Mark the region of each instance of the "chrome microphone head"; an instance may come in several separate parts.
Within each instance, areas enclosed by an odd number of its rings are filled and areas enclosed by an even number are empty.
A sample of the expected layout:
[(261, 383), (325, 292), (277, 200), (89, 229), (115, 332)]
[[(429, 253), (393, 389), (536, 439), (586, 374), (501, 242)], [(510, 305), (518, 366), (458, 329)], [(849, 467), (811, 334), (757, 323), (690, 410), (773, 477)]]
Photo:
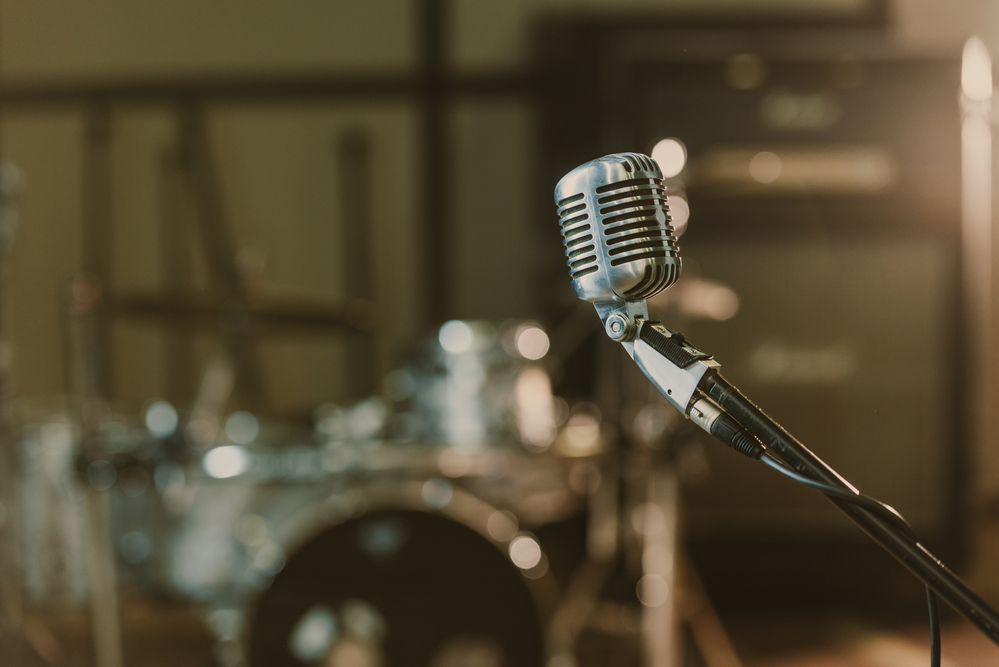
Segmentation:
[(654, 160), (639, 153), (619, 153), (605, 156), (582, 165), (565, 175), (555, 187), (555, 197), (573, 290), (580, 299), (594, 303), (612, 301), (639, 301), (649, 298), (671, 286), (679, 278), (681, 265), (676, 239), (669, 215), (662, 172)]

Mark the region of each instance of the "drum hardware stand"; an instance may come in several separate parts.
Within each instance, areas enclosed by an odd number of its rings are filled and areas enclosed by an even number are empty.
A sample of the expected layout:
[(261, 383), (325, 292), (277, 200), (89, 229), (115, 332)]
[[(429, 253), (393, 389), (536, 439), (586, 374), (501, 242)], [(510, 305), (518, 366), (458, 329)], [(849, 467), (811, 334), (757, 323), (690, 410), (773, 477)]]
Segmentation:
[(82, 274), (72, 278), (67, 290), (66, 305), (68, 338), (72, 368), (70, 375), (79, 404), (83, 432), (78, 465), (85, 502), (89, 591), (95, 667), (123, 667), (121, 621), (117, 590), (115, 555), (110, 532), (108, 489), (99, 490), (89, 475), (103, 465), (105, 471), (110, 464), (100, 431), (107, 407), (100, 391), (100, 325), (97, 315), (101, 297), (100, 283), (92, 276)]
[(15, 166), (0, 160), (0, 653), (11, 658), (19, 665), (23, 658), (23, 615), (21, 593), (21, 573), (18, 564), (19, 535), (18, 530), (19, 511), (18, 492), (19, 488), (17, 448), (10, 424), (10, 414), (12, 349), (9, 337), (8, 273), (10, 252), (18, 224), (18, 214), (16, 204), (20, 174)]
[(730, 638), (717, 612), (709, 599), (701, 579), (685, 553), (684, 558), (679, 562), (681, 583), (677, 591), (677, 610), (682, 621), (689, 629), (691, 638), (707, 667), (743, 667), (743, 663), (735, 651)]
[[(91, 276), (98, 289), (106, 293), (112, 284), (115, 251), (112, 191), (113, 187), (111, 134), (113, 117), (111, 109), (104, 103), (95, 103), (86, 108), (82, 171), (82, 271)], [(110, 323), (95, 310), (93, 326), (94, 341), (88, 341), (95, 355), (89, 379), (99, 396), (113, 396), (113, 357), (110, 353), (113, 344)], [(67, 379), (79, 381), (81, 377), (72, 375)]]
[(611, 563), (596, 561), (588, 558), (576, 569), (548, 627), (548, 637), (549, 667), (565, 664), (570, 660), (579, 637), (597, 606), (600, 592), (610, 571)]
[[(195, 105), (179, 107), (180, 128), (178, 153), (165, 153), (161, 161), (161, 253), (165, 292), (157, 294), (119, 294), (109, 300), (109, 312), (116, 315), (151, 317), (174, 328), (168, 341), (167, 374), (171, 396), (177, 402), (183, 396), (193, 350), (190, 337), (198, 324), (221, 328), (223, 342), (206, 363), (184, 432), (186, 442), (201, 450), (212, 446), (234, 388), (251, 410), (266, 406), (265, 387), (253, 338), (274, 331), (351, 332), (348, 343), (353, 348), (347, 356), (349, 393), (357, 397), (370, 394), (378, 386), (370, 369), (375, 360), (373, 285), (370, 231), (370, 142), (361, 130), (350, 130), (338, 140), (335, 149), (341, 184), (341, 222), (344, 229), (344, 278), (348, 293), (356, 297), (341, 306), (303, 301), (269, 300), (255, 293), (236, 257), (236, 246), (222, 201), (217, 170), (211, 152), (205, 108)], [(207, 297), (196, 292), (192, 283), (193, 263), (190, 254), (189, 212), (195, 216), (214, 294)], [(193, 210), (185, 210), (189, 200)]]
[[(679, 482), (670, 462), (659, 461), (648, 468), (646, 499), (647, 506), (658, 508), (662, 518), (662, 526), (648, 525), (660, 518), (646, 511), (642, 550), (642, 582), (649, 582), (647, 588), (654, 588), (660, 585), (664, 586), (666, 599), (657, 605), (646, 604), (647, 600), (642, 600), (641, 636), (644, 650), (646, 667), (673, 667), (680, 664), (680, 643), (678, 634), (676, 557), (677, 550), (677, 525), (679, 501)], [(660, 595), (660, 591), (652, 590), (644, 594), (650, 596)]]
[[(656, 517), (645, 517), (644, 522), (661, 521), (661, 525), (645, 527), (640, 543), (630, 545), (639, 549), (642, 574), (660, 577), (667, 593), (666, 601), (656, 606), (642, 605), (639, 631), (644, 667), (675, 667), (683, 662), (681, 629), (686, 626), (694, 646), (707, 667), (741, 667), (741, 663), (692, 563), (679, 545), (678, 520), (680, 501), (680, 484), (673, 462), (661, 454), (648, 449), (630, 448), (614, 459), (618, 462), (602, 467), (599, 484), (588, 495), (587, 556), (572, 577), (548, 628), (550, 667), (575, 664), (573, 656), (577, 641), (594, 613), (601, 607), (600, 592), (611, 570), (611, 564), (620, 549), (624, 531), (630, 524), (620, 503), (622, 489), (633, 505), (648, 503), (659, 509)], [(658, 394), (648, 388), (630, 364), (622, 366), (620, 355), (599, 356), (596, 385), (601, 389), (597, 401), (600, 406), (647, 402)], [(574, 310), (552, 336), (554, 354), (563, 359), (580, 347), (586, 337), (578, 331), (592, 332), (592, 312), (587, 305)], [(640, 387), (641, 396), (626, 396), (628, 387)], [(636, 376), (634, 382), (628, 379), (628, 374)]]
[[(687, 629), (694, 646), (706, 667), (743, 667), (741, 662), (693, 564), (680, 543), (678, 526), (681, 500), (681, 486), (674, 463), (660, 455), (644, 466), (646, 487), (644, 502), (659, 510), (653, 515), (646, 514), (641, 518), (644, 524), (642, 532), (641, 557), (643, 577), (659, 577), (655, 585), (663, 583), (666, 600), (661, 605), (642, 605), (641, 634), (645, 667), (675, 667), (684, 664), (683, 628)], [(646, 593), (655, 596), (656, 590)]]
[[(675, 667), (682, 663), (680, 626), (677, 610), (677, 583), (676, 566), (678, 546), (679, 484), (674, 466), (669, 457), (637, 442), (634, 438), (622, 438), (621, 482), (624, 486), (625, 504), (619, 514), (624, 529), (631, 529), (629, 533), (619, 532), (622, 538), (633, 535), (633, 539), (623, 539), (629, 563), (641, 576), (637, 585), (641, 588), (640, 646), (643, 667)], [(647, 404), (651, 395), (647, 386), (632, 380), (637, 374), (618, 351), (599, 351), (600, 359), (597, 372), (598, 406), (613, 406), (607, 417), (621, 425), (625, 406)], [(639, 516), (631, 516), (640, 503), (646, 509)]]
[[(190, 246), (193, 236), (193, 216), (192, 205), (185, 193), (181, 163), (177, 150), (168, 148), (162, 152), (157, 172), (157, 195), (158, 255), (162, 288), (168, 294), (194, 294), (195, 261)], [(195, 340), (196, 330), (188, 318), (172, 318), (168, 325), (165, 320), (163, 328), (163, 397), (174, 406), (180, 406), (190, 400), (191, 390), (199, 384), (195, 362), (197, 355)]]
[(354, 324), (368, 327), (370, 334), (366, 336), (351, 336), (346, 340), (345, 365), (346, 394), (349, 400), (358, 400), (378, 393), (381, 389), (378, 356), (377, 328), (373, 326), (375, 318), (375, 284), (372, 211), (370, 198), (373, 191), (371, 138), (362, 127), (346, 129), (334, 142), (334, 158), (338, 170), (339, 220), (344, 251), (341, 258), (345, 292), (352, 297), (346, 314), (354, 319)]
[[(221, 332), (224, 346), (238, 370), (237, 392), (250, 410), (267, 406), (265, 383), (253, 339), (272, 333), (345, 333), (365, 349), (348, 355), (348, 360), (364, 359), (365, 373), (350, 372), (350, 377), (371, 377), (370, 367), (374, 361), (375, 306), (371, 299), (373, 280), (370, 256), (370, 147), (368, 139), (356, 130), (347, 131), (337, 143), (336, 153), (341, 179), (341, 213), (346, 233), (343, 262), (347, 287), (352, 298), (340, 304), (305, 299), (271, 298), (255, 293), (237, 262), (236, 244), (222, 199), (217, 168), (212, 156), (205, 109), (194, 105), (179, 107), (178, 151), (165, 153), (161, 161), (161, 254), (164, 290), (153, 292), (111, 292), (105, 287), (105, 312), (111, 316), (153, 320), (173, 328), (166, 369), (174, 400), (181, 400), (182, 383), (192, 379), (193, 372), (184, 370), (193, 348), (184, 341), (197, 326)], [(181, 200), (191, 200), (212, 289), (206, 294), (196, 289), (190, 281), (193, 266), (189, 253), (190, 240), (185, 222), (187, 211)], [(349, 389), (351, 394), (366, 395), (371, 383)]]
[[(666, 461), (659, 461), (651, 465), (644, 477), (647, 489), (642, 501), (657, 507), (662, 512), (647, 516), (641, 547), (642, 573), (659, 577), (665, 582), (666, 601), (656, 606), (642, 606), (638, 634), (642, 646), (643, 664), (649, 667), (675, 667), (684, 663), (679, 631), (685, 626), (706, 667), (743, 667), (722, 622), (712, 604), (694, 567), (678, 543), (677, 520), (679, 505), (679, 482), (672, 464)], [(573, 657), (578, 640), (598, 610), (609, 603), (601, 602), (600, 593), (611, 572), (614, 559), (618, 552), (618, 528), (621, 524), (617, 500), (620, 476), (611, 466), (605, 473), (600, 485), (589, 495), (589, 516), (587, 556), (574, 573), (547, 628), (549, 667), (560, 667), (577, 664)], [(628, 608), (623, 607), (617, 612), (624, 613)]]
[[(190, 274), (192, 267), (182, 247), (188, 239), (161, 238), (165, 282), (174, 293), (162, 299), (113, 295), (114, 223), (112, 213), (113, 192), (111, 150), (112, 111), (106, 104), (95, 104), (88, 109), (88, 128), (84, 145), (84, 219), (85, 223), (83, 265), (102, 292), (103, 307), (95, 312), (95, 367), (89, 372), (100, 396), (113, 396), (113, 362), (110, 321), (105, 315), (146, 314), (151, 310), (168, 317), (177, 315), (176, 310), (188, 311), (192, 309), (177, 290), (179, 280)], [(235, 263), (235, 249), (220, 194), (216, 169), (212, 158), (203, 108), (186, 104), (178, 110), (180, 149), (176, 158), (164, 157), (164, 165), (176, 167), (184, 187), (193, 200), (199, 222), (209, 275), (216, 290), (222, 296), (213, 315), (223, 323), (222, 332), (231, 357), (239, 361), (244, 398), (252, 407), (264, 403), (258, 360), (250, 349), (242, 325), (246, 316), (227, 305), (238, 301), (246, 291)], [(173, 202), (161, 201), (164, 224), (180, 223), (176, 208), (166, 209)], [(170, 200), (180, 193), (173, 183), (160, 182)], [(187, 360), (169, 359), (168, 378), (176, 364), (183, 365)]]
[[(362, 363), (369, 372), (377, 346), (372, 341), (375, 321), (370, 254), (370, 143), (359, 130), (351, 130), (339, 139), (335, 149), (341, 174), (342, 215), (348, 231), (345, 246), (346, 284), (354, 298), (341, 305), (318, 302), (267, 299), (253, 292), (237, 262), (236, 246), (223, 203), (217, 169), (212, 156), (206, 110), (201, 104), (178, 101), (178, 149), (161, 159), (161, 250), (166, 291), (155, 293), (116, 293), (111, 289), (113, 241), (111, 158), (111, 110), (102, 104), (91, 106), (84, 150), (85, 178), (85, 218), (84, 265), (92, 274), (73, 282), (68, 301), (67, 342), (72, 349), (70, 379), (80, 400), (85, 435), (81, 468), (84, 473), (91, 463), (107, 459), (99, 434), (106, 406), (103, 398), (111, 395), (111, 316), (151, 318), (176, 328), (168, 346), (168, 387), (174, 401), (181, 401), (184, 381), (194, 374), (183, 370), (194, 348), (187, 339), (199, 323), (221, 331), (224, 350), (209, 358), (187, 423), (188, 441), (201, 449), (211, 445), (234, 386), (247, 408), (260, 409), (268, 403), (253, 337), (273, 331), (347, 332), (363, 347), (348, 355), (356, 368)], [(121, 667), (121, 631), (115, 580), (115, 553), (109, 540), (107, 494), (88, 485), (86, 492), (92, 616), (97, 667)], [(194, 267), (190, 257), (191, 231), (184, 223), (194, 214), (212, 289), (210, 296), (197, 292), (191, 280)], [(211, 427), (192, 439), (190, 425), (200, 419)], [(356, 385), (351, 394), (369, 392), (371, 387)], [(351, 372), (351, 378), (370, 377), (371, 373)]]
[(235, 385), (237, 370), (225, 349), (219, 349), (207, 361), (191, 411), (190, 417), (184, 430), (187, 441), (197, 448), (202, 449), (210, 448), (214, 442), (228, 403)]
[[(179, 109), (179, 142), (181, 174), (187, 189), (193, 199), (207, 266), (213, 288), (222, 294), (223, 302), (238, 304), (249, 294), (246, 282), (236, 263), (236, 243), (222, 197), (218, 170), (211, 147), (205, 108), (194, 105), (185, 105)], [(238, 381), (242, 397), (250, 407), (258, 409), (266, 403), (265, 385), (258, 352), (247, 335), (245, 316), (235, 311), (228, 315), (223, 311), (219, 313), (224, 343), (240, 370)]]
[(619, 525), (618, 508), (619, 478), (616, 465), (610, 464), (602, 473), (594, 471), (599, 477), (588, 495), (588, 521), (586, 535), (586, 557), (573, 574), (566, 590), (550, 621), (547, 633), (548, 641), (549, 667), (559, 667), (564, 664), (574, 664), (573, 654), (579, 637), (597, 606), (601, 590), (611, 570), (613, 560), (618, 550), (618, 537)]

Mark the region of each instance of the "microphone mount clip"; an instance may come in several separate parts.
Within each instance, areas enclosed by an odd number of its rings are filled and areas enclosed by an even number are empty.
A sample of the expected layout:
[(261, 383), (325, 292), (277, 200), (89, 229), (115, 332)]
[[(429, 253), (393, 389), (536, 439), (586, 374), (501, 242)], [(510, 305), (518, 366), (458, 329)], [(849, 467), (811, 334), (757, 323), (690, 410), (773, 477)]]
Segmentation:
[[(606, 332), (611, 339), (620, 342), (633, 360), (669, 403), (686, 416), (691, 416), (691, 406), (705, 400), (698, 390), (698, 385), (708, 372), (716, 370), (721, 366), (709, 356), (686, 342), (682, 334), (672, 332), (657, 321), (649, 321), (648, 307), (646, 300), (636, 301), (603, 301), (594, 304)], [(710, 432), (711, 423), (697, 423)], [(699, 417), (702, 411), (696, 411)]]

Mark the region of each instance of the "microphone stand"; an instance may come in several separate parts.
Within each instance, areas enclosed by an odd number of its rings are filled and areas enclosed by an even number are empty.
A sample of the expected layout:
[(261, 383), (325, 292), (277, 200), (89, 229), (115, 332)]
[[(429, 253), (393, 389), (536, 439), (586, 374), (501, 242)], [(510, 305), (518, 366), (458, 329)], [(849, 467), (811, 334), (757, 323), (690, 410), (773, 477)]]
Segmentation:
[[(709, 356), (687, 343), (682, 334), (670, 331), (658, 322), (649, 321), (646, 302), (608, 302), (595, 304), (608, 336), (622, 344), (642, 371), (672, 405), (722, 442), (758, 460), (763, 449), (744, 434), (747, 431), (799, 473), (816, 481), (855, 494), (859, 492), (830, 467), (763, 412), (718, 372), (720, 365)], [(999, 615), (928, 550), (897, 525), (870, 510), (842, 499), (827, 495), (832, 502), (917, 577), (999, 646)]]
[[(911, 572), (975, 625), (995, 643), (999, 646), (999, 614), (967, 586), (926, 548), (894, 525), (868, 510), (843, 500), (831, 497), (830, 501), (845, 513), (870, 536), (887, 550)], [(702, 390), (733, 416), (769, 448), (774, 450), (790, 465), (807, 476), (830, 485), (853, 491), (853, 487), (830, 467), (758, 408), (736, 388), (716, 372), (704, 377)]]

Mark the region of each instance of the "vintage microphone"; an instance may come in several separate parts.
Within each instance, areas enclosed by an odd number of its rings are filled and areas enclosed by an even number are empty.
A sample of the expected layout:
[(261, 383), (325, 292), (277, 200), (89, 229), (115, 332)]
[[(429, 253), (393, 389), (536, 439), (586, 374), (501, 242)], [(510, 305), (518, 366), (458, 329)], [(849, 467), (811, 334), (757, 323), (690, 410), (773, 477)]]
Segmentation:
[(629, 353), (669, 402), (722, 442), (757, 460), (763, 454), (763, 447), (715, 404), (699, 394), (692, 394), (699, 376), (676, 374), (674, 385), (661, 385), (666, 375), (656, 370), (661, 365), (696, 355), (705, 362), (697, 369), (702, 372), (718, 366), (706, 356), (685, 345), (682, 336), (669, 332), (657, 322), (649, 322), (646, 300), (673, 285), (680, 276), (681, 261), (669, 214), (662, 173), (655, 160), (637, 153), (621, 153), (591, 161), (566, 174), (556, 186), (555, 197), (572, 285), (577, 298), (594, 303), (608, 337), (623, 344)]
[[(819, 490), (924, 583), (999, 645), (999, 615), (919, 543), (895, 511), (866, 497), (763, 412), (719, 374), (720, 364), (656, 321), (649, 321), (646, 299), (671, 286), (679, 278), (681, 263), (670, 219), (662, 173), (653, 159), (637, 153), (617, 153), (593, 160), (569, 172), (558, 183), (554, 192), (573, 289), (579, 298), (593, 303), (609, 337), (621, 344), (651, 382), (675, 408), (725, 444)], [(931, 621), (936, 621), (934, 596), (930, 595)], [(935, 661), (939, 661), (939, 644), (934, 642)], [(780, 456), (785, 466), (771, 455)]]

